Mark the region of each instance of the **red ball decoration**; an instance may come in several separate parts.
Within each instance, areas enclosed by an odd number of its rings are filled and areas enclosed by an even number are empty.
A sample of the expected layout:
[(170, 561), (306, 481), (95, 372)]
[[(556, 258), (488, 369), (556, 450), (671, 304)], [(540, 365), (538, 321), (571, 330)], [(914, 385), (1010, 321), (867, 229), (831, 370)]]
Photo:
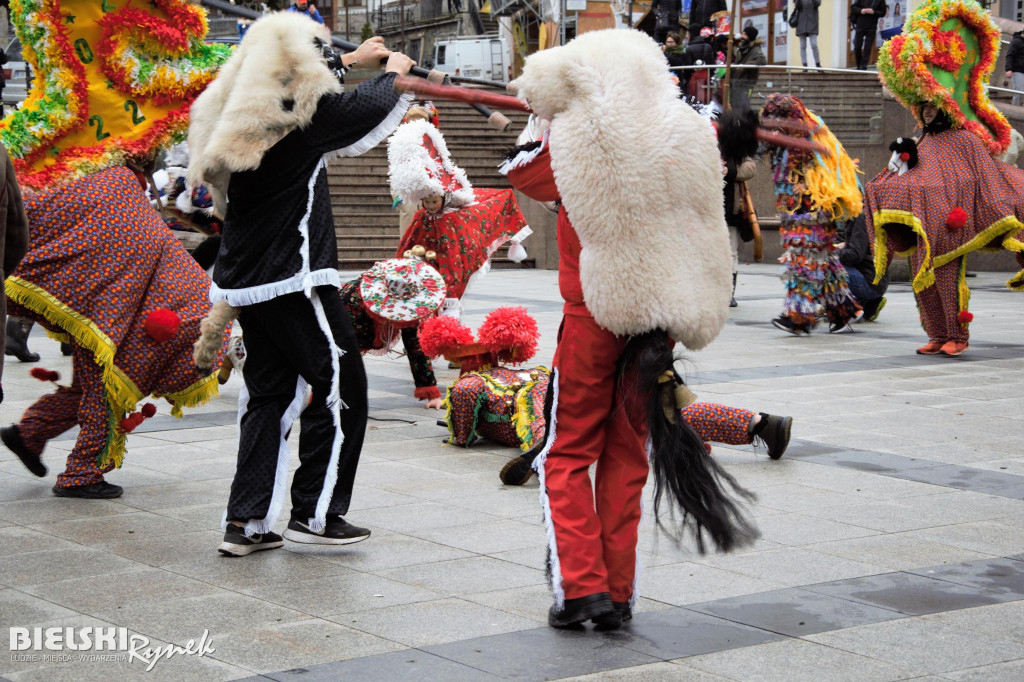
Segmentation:
[(156, 415), (157, 411), (156, 405), (152, 403), (148, 403), (143, 405), (140, 411), (145, 418), (150, 418)]
[(966, 226), (968, 218), (968, 216), (965, 210), (959, 207), (955, 207), (949, 214), (947, 218), (946, 225), (947, 229), (952, 230), (959, 230)]
[(144, 323), (144, 329), (149, 336), (159, 343), (164, 343), (174, 337), (177, 333), (179, 329), (181, 321), (177, 313), (167, 309), (158, 309), (152, 311), (148, 314)]
[(521, 363), (533, 358), (538, 348), (539, 331), (536, 321), (528, 313), (525, 307), (517, 306), (497, 308), (489, 314), (478, 329), (478, 336), (481, 344), (502, 362)]
[(972, 313), (967, 310), (963, 310), (958, 313), (957, 319), (959, 323), (964, 325), (968, 324), (972, 322), (974, 317)]
[(906, 152), (902, 152), (904, 153), (899, 154), (899, 159), (904, 162), (908, 162), (910, 159), (910, 154)]
[(58, 372), (53, 370), (49, 370), (41, 367), (35, 367), (30, 370), (30, 376), (41, 381), (50, 381), (55, 382), (59, 380), (60, 376)]
[(126, 433), (130, 433), (144, 421), (145, 419), (144, 415), (138, 412), (130, 414), (121, 420), (120, 423), (121, 430)]
[(460, 346), (475, 343), (472, 331), (450, 316), (439, 316), (425, 321), (420, 325), (418, 335), (422, 350), (429, 357), (437, 357), (456, 349)]

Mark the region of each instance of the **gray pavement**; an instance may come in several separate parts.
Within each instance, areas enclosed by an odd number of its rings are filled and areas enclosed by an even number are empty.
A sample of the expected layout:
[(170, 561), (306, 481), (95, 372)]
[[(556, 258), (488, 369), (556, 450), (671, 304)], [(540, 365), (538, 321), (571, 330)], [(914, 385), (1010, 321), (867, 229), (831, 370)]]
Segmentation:
[[(782, 304), (776, 265), (745, 265), (730, 322), (711, 348), (688, 355), (687, 373), (700, 399), (795, 417), (792, 450), (778, 462), (749, 447), (714, 446), (714, 455), (759, 498), (749, 508), (764, 536), (752, 547), (730, 555), (699, 555), (692, 545), (676, 546), (647, 515), (641, 529), (641, 599), (633, 625), (617, 633), (555, 632), (544, 625), (549, 600), (543, 569), (545, 542), (534, 481), (522, 488), (502, 487), (496, 473), (514, 450), (482, 443), (465, 450), (441, 444), (446, 433), (414, 398), (405, 358), (367, 357), (372, 416), (349, 519), (374, 530), (369, 541), (337, 550), (295, 545), (234, 560), (215, 553), (237, 445), (234, 408), (241, 379), (233, 378), (217, 401), (173, 420), (166, 405), (130, 439), (125, 465), (107, 477), (127, 489), (118, 501), (55, 499), (49, 489), (75, 434), (50, 443), (45, 459), (52, 473), (37, 480), (4, 448), (0, 453), (0, 638), (13, 627), (123, 627), (157, 646), (200, 638), (206, 629), (213, 652), (160, 659), (150, 673), (140, 660), (93, 660), (76, 650), (10, 652), (0, 660), (0, 675), (13, 680), (161, 679), (396, 680), (582, 679), (591, 680), (1019, 680), (1024, 678), (1024, 441), (1020, 416), (1024, 387), (1024, 298), (1001, 289), (1003, 274), (982, 272), (972, 281), (972, 348), (960, 358), (915, 356), (924, 339), (908, 284), (894, 284), (879, 322), (858, 324), (852, 333), (794, 338), (769, 326)], [(537, 364), (550, 362), (561, 311), (554, 271), (494, 271), (466, 296), (467, 320), (474, 327), (493, 307), (512, 302), (529, 307), (544, 332)], [(1, 422), (12, 423), (46, 387), (28, 376), (28, 366), (8, 358)], [(30, 340), (46, 367), (71, 372), (56, 343), (38, 333)], [(456, 375), (442, 368), (442, 383)]]

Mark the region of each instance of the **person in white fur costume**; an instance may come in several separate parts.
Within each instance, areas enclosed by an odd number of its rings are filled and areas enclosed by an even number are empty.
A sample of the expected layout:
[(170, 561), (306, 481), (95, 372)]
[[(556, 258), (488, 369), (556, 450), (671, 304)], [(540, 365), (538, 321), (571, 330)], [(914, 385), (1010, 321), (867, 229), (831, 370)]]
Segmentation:
[[(731, 291), (730, 250), (722, 203), (723, 177), (714, 133), (708, 123), (679, 99), (660, 49), (648, 36), (628, 29), (586, 33), (565, 45), (528, 56), (522, 76), (508, 86), (551, 126), (540, 141), (514, 151), (503, 170), (514, 186), (538, 201), (558, 201), (559, 284), (565, 303), (547, 404), (549, 430), (535, 463), (549, 536), (549, 566), (555, 602), (548, 615), (552, 627), (569, 627), (591, 619), (599, 628), (614, 628), (630, 618), (635, 597), (637, 527), (641, 517), (641, 493), (648, 476), (648, 437), (656, 482), (655, 510), (665, 490), (683, 510), (683, 525), (691, 528), (702, 552), (705, 531), (718, 549), (727, 550), (751, 541), (757, 533), (724, 489), (723, 479), (744, 495), (749, 495), (712, 461), (701, 441), (676, 411), (692, 398), (673, 368), (675, 342), (695, 351), (713, 341), (726, 321)], [(587, 471), (596, 462), (596, 486)]]

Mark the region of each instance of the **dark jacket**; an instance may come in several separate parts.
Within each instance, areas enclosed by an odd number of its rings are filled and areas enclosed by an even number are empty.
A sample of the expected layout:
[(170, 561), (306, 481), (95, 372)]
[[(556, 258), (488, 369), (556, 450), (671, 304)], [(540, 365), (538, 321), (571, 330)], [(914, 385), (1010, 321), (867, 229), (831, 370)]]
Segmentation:
[[(877, 29), (877, 25), (879, 20), (886, 15), (888, 9), (886, 0), (856, 0), (851, 7), (851, 21), (856, 29), (860, 31), (868, 31)], [(861, 10), (869, 8), (873, 10), (874, 14), (863, 14)]]
[[(3, 269), (0, 273), (0, 282), (15, 270), (26, 253), (29, 239), (28, 224), (16, 175), (5, 147), (0, 145), (0, 204), (0, 261)], [(6, 297), (0, 297), (0, 347), (5, 343), (6, 325)], [(0, 380), (3, 372), (3, 357), (0, 355)], [(2, 389), (0, 389), (0, 401), (2, 401)]]
[[(762, 48), (763, 40), (758, 38), (750, 42), (745, 41), (739, 45), (739, 57), (735, 64), (739, 65), (767, 65), (767, 59)], [(753, 87), (759, 79), (760, 69), (748, 68), (738, 68), (733, 71), (732, 80), (735, 87), (746, 89)]]
[(689, 24), (696, 23), (702, 26), (712, 23), (711, 16), (718, 12), (727, 10), (726, 4), (725, 0), (692, 0), (691, 6)]
[[(706, 64), (715, 64), (715, 52), (713, 46), (703, 37), (698, 36), (692, 39), (687, 43), (685, 56), (689, 61), (688, 65), (694, 65), (699, 60)], [(693, 73), (692, 69), (689, 73)]]
[(1024, 73), (1024, 30), (1013, 34), (1012, 40), (1006, 54), (1005, 63), (1005, 70), (1007, 71)]
[(873, 286), (879, 296), (884, 295), (890, 281), (887, 273), (877, 285), (873, 284), (875, 276), (874, 260), (871, 251), (865, 217), (863, 213), (854, 219), (841, 224), (837, 224), (837, 232), (839, 240), (846, 243), (838, 253), (840, 261), (847, 269), (854, 268), (860, 271), (869, 285)]
[(679, 25), (678, 19), (682, 9), (682, 0), (652, 0), (651, 11), (656, 18), (658, 27), (667, 27), (673, 30), (677, 29)]
[(809, 35), (817, 35), (819, 32), (819, 7), (822, 0), (794, 0), (794, 8), (799, 10), (797, 25), (795, 30), (798, 36)]

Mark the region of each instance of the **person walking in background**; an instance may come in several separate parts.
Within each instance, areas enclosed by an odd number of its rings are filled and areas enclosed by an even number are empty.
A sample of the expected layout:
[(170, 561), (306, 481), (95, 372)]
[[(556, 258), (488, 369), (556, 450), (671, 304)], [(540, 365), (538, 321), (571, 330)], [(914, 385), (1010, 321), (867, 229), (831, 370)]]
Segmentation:
[[(3, 192), (0, 196), (0, 265), (3, 269), (0, 280), (5, 279), (18, 265), (26, 252), (29, 238), (28, 231), (28, 222), (22, 201), (20, 188), (6, 148), (0, 145), (0, 181)], [(4, 334), (7, 316), (6, 297), (0, 297), (0, 334)], [(3, 372), (3, 356), (0, 356), (0, 380)], [(0, 402), (3, 402), (3, 390), (0, 384)]]
[(702, 27), (713, 24), (713, 16), (720, 12), (728, 11), (725, 0), (692, 0), (689, 18), (690, 25), (695, 23)]
[(819, 28), (819, 7), (822, 0), (794, 0), (794, 11), (795, 17), (790, 16), (790, 25), (794, 28), (799, 39), (801, 60), (804, 67), (808, 67), (807, 52), (807, 45), (809, 40), (813, 55), (815, 67), (821, 68), (819, 50), (817, 41)]
[(855, 27), (854, 50), (858, 70), (866, 70), (873, 50), (879, 20), (886, 15), (888, 8), (885, 0), (856, 0), (851, 7), (851, 21)]
[[(1011, 79), (1011, 89), (1018, 91), (1024, 91), (1024, 29), (1013, 34), (1012, 39), (1005, 58), (1006, 77)], [(1020, 106), (1022, 101), (1022, 94), (1013, 94), (1012, 101), (1013, 106)]]
[(668, 32), (678, 30), (679, 24), (679, 18), (682, 7), (682, 0), (653, 0), (651, 10), (655, 17), (655, 31), (654, 35), (655, 41), (660, 44), (665, 43)]
[(304, 14), (318, 23), (323, 24), (325, 23), (322, 17), (319, 13), (314, 5), (309, 4), (308, 0), (295, 0), (295, 3), (290, 6), (287, 11), (295, 12)]
[[(750, 92), (759, 79), (760, 68), (735, 68), (732, 75), (730, 99), (733, 108), (741, 111), (750, 108)], [(766, 65), (767, 60), (762, 48), (763, 40), (758, 37), (758, 29), (751, 25), (745, 28), (738, 47), (738, 58), (735, 66), (748, 65), (755, 67)]]

